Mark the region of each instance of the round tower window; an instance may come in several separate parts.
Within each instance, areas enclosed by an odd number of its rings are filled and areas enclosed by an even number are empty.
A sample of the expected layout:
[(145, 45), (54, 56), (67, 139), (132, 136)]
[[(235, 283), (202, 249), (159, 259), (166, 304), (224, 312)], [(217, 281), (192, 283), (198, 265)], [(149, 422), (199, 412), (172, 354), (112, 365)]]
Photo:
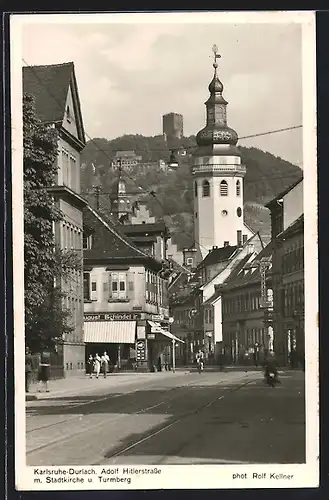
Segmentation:
[(228, 215), (228, 211), (226, 210), (222, 210), (222, 214), (223, 216), (227, 216)]
[(237, 209), (237, 216), (240, 217), (241, 217), (242, 213), (242, 210), (239, 206)]

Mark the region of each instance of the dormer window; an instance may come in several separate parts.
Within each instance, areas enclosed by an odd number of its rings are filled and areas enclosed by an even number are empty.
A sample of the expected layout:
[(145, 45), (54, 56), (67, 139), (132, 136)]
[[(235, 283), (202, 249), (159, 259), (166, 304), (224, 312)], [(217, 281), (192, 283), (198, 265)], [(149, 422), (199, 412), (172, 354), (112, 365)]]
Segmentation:
[(71, 114), (69, 106), (67, 106), (66, 111), (66, 117), (68, 122), (70, 123), (71, 121)]

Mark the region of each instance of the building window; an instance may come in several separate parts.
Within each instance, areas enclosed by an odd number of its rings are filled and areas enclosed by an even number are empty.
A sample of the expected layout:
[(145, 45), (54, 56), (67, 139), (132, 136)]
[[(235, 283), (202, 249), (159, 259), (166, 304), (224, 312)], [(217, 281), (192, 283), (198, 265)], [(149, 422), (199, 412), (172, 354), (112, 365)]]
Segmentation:
[(192, 266), (193, 264), (193, 258), (192, 259), (191, 257), (187, 258), (187, 262), (186, 260), (187, 266)]
[(62, 169), (63, 181), (63, 185), (68, 186), (70, 186), (69, 158), (69, 154), (64, 150), (62, 150)]
[(242, 211), (241, 207), (238, 207), (237, 210), (237, 216), (240, 217), (242, 216)]
[(118, 186), (118, 193), (121, 194), (125, 194), (126, 192), (126, 185), (124, 181), (120, 180)]
[(198, 193), (198, 186), (196, 180), (194, 184), (194, 189), (195, 197), (197, 197)]
[(208, 181), (206, 180), (204, 180), (202, 185), (203, 189), (203, 197), (209, 197), (210, 195), (210, 185)]
[(69, 188), (70, 186), (73, 190), (78, 191), (78, 179), (77, 164), (76, 159), (75, 157), (70, 155), (69, 161), (70, 175), (70, 181)]
[(92, 235), (86, 236), (84, 234), (83, 239), (83, 249), (91, 249), (92, 247)]
[(111, 284), (109, 288), (110, 290), (110, 298), (113, 299), (123, 299), (127, 298), (127, 277), (126, 273), (110, 273), (109, 279), (110, 279)]
[(84, 297), (84, 301), (90, 301), (91, 296), (90, 283), (90, 273), (88, 272), (84, 272), (83, 275), (83, 285)]
[(226, 181), (224, 179), (222, 182), (221, 180), (220, 187), (220, 195), (223, 196), (228, 196), (228, 185)]
[(239, 180), (237, 180), (236, 183), (236, 196), (241, 196), (241, 184)]

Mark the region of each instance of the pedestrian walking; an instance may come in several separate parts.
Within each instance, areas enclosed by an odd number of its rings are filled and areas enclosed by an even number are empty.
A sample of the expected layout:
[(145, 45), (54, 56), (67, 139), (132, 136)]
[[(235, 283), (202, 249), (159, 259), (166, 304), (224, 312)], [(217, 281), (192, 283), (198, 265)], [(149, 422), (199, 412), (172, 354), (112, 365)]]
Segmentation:
[(28, 354), (27, 353), (25, 360), (25, 390), (28, 394), (31, 381), (31, 377), (33, 369), (32, 368), (32, 363), (30, 358)]
[(110, 360), (109, 356), (108, 356), (106, 351), (105, 351), (102, 356), (101, 361), (104, 378), (106, 378), (109, 366)]
[(91, 379), (94, 369), (94, 360), (92, 355), (90, 354), (87, 361), (87, 374), (88, 374)]
[(38, 392), (41, 392), (41, 387), (43, 387), (47, 393), (48, 391), (49, 393), (49, 388), (50, 366), (50, 362), (48, 357), (42, 354), (41, 358), (41, 362), (39, 366), (38, 379), (39, 383), (39, 387)]
[(94, 370), (96, 374), (96, 378), (100, 378), (99, 377), (101, 366), (101, 359), (97, 352), (94, 359)]

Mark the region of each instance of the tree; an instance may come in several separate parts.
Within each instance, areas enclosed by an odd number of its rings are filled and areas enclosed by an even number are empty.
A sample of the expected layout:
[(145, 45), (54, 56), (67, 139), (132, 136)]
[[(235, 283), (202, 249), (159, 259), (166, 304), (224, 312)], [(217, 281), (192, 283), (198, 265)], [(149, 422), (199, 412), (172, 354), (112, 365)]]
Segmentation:
[(24, 155), (23, 164), (24, 198), (24, 281), (25, 307), (25, 330), (26, 344), (32, 352), (48, 349), (52, 349), (64, 333), (71, 330), (69, 323), (70, 316), (68, 311), (63, 309), (63, 293), (61, 289), (62, 275), (70, 276), (70, 271), (76, 264), (72, 255), (67, 255), (55, 247), (53, 225), (62, 220), (62, 215), (47, 188), (55, 184), (57, 169), (57, 149), (58, 135), (54, 128), (45, 125), (36, 117), (34, 99), (31, 95), (23, 94), (23, 145)]

